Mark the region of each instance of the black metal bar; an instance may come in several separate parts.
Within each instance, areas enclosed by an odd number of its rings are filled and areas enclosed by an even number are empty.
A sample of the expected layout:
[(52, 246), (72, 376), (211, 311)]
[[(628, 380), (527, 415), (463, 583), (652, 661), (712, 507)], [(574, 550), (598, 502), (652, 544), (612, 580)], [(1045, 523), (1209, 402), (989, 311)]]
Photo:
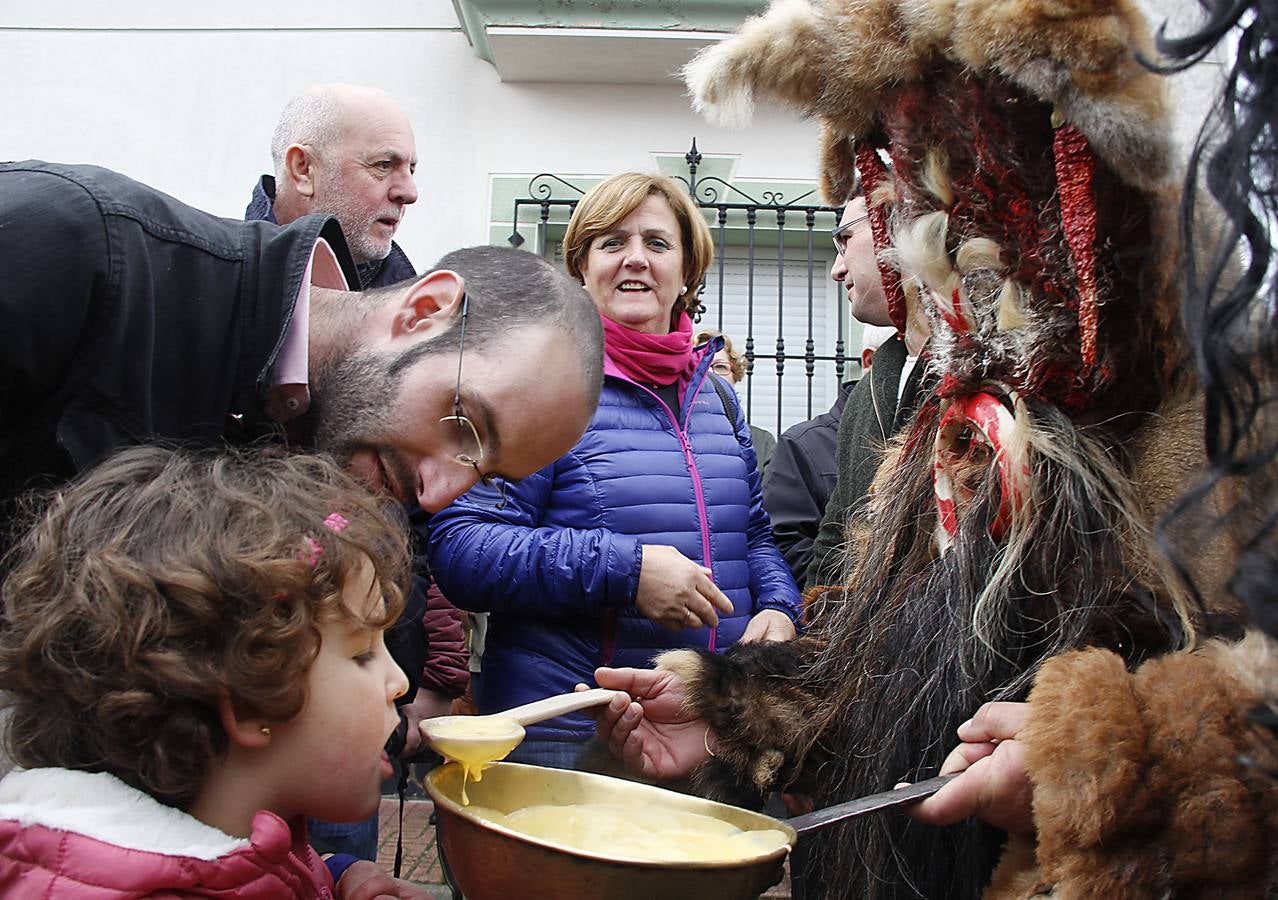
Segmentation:
[(778, 285), (777, 300), (778, 307), (777, 334), (775, 344), (775, 354), (777, 385), (776, 410), (776, 434), (780, 435), (783, 416), (784, 385), (783, 381), (785, 365), (784, 316), (785, 254), (785, 208), (778, 208), (776, 212), (778, 245), (777, 252)]
[(748, 421), (752, 412), (752, 402), (753, 384), (752, 380), (754, 355), (753, 350), (754, 296), (754, 277), (757, 209), (753, 208), (747, 210), (748, 240), (747, 291), (747, 333), (745, 354), (747, 361), (746, 406), (746, 416)]
[(809, 419), (813, 417), (813, 392), (815, 369), (813, 353), (815, 349), (814, 334), (814, 300), (813, 283), (814, 261), (814, 237), (815, 211), (808, 211), (805, 217), (807, 261), (807, 327), (804, 353), (806, 385), (806, 412)]
[[(724, 285), (726, 269), (726, 255), (724, 251), (725, 243), (725, 232), (727, 216), (727, 210), (720, 207), (718, 217), (718, 229), (719, 239), (718, 243), (719, 271), (718, 302), (718, 330), (722, 333), (724, 326)], [(692, 171), (695, 173), (695, 166)]]

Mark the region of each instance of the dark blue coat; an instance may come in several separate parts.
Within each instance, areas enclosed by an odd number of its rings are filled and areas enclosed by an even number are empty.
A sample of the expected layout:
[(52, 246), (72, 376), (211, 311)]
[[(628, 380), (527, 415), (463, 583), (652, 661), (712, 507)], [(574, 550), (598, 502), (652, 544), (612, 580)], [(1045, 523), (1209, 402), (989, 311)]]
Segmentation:
[[(707, 378), (712, 352), (705, 354), (689, 384), (677, 416), (652, 391), (625, 378), (609, 363), (598, 411), (575, 449), (543, 470), (508, 487), (508, 506), (498, 510), (495, 492), (478, 485), (430, 522), (431, 567), (439, 584), (451, 601), (465, 609), (491, 612), (476, 701), (481, 712), (491, 712), (572, 689), (577, 682), (592, 683), (596, 665), (649, 666), (657, 652), (676, 647), (727, 648), (741, 636), (751, 615), (772, 608), (798, 618), (799, 591), (772, 539), (748, 428), (737, 404), (735, 424), (728, 419), (722, 399)], [(668, 631), (634, 609), (643, 544), (667, 544), (712, 570), (714, 581), (734, 603), (735, 613), (721, 617), (717, 630)], [(593, 722), (582, 714), (529, 728), (531, 737), (581, 741), (593, 733)]]
[[(360, 279), (359, 290), (394, 285), (417, 276), (415, 269), (402, 249), (392, 241), (389, 254), (383, 259), (357, 264)], [(277, 223), (273, 209), (275, 194), (275, 179), (269, 175), (262, 175), (255, 185), (244, 216), (245, 221), (261, 220)]]

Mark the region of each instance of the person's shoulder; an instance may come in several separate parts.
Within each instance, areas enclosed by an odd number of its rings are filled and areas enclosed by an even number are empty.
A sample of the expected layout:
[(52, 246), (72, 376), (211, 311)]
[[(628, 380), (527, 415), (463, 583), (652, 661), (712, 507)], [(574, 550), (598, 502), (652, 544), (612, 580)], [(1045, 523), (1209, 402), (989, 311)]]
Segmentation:
[[(36, 160), (0, 163), (0, 176), (3, 182), (0, 192), (10, 213), (21, 216), (28, 212), (47, 218), (57, 212), (62, 220), (69, 222), (81, 221), (87, 227), (87, 218), (94, 213), (101, 215), (105, 206), (112, 205), (124, 189), (137, 185), (132, 180), (113, 171), (94, 166), (61, 164)], [(30, 205), (30, 210), (24, 208), (23, 203)]]
[(795, 424), (785, 431), (780, 438), (781, 441), (796, 442), (803, 442), (811, 432), (829, 431), (833, 432), (837, 431), (839, 419), (830, 412), (824, 412), (810, 419)]

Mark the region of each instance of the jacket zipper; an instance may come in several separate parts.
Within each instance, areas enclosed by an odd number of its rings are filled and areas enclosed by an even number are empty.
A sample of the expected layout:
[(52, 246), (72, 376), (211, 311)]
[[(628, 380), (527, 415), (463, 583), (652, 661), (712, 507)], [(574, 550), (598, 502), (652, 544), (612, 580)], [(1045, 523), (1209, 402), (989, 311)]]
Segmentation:
[[(693, 483), (697, 506), (698, 520), (702, 544), (703, 564), (711, 570), (711, 581), (715, 581), (703, 487), (686, 432), (681, 426), (677, 417), (661, 397), (645, 385), (639, 384), (641, 388), (651, 394), (668, 416), (674, 427)], [(687, 404), (689, 411), (705, 378), (696, 382), (690, 381), (687, 389), (692, 392), (692, 400)], [(708, 649), (714, 652), (717, 642), (717, 626), (709, 629)]]

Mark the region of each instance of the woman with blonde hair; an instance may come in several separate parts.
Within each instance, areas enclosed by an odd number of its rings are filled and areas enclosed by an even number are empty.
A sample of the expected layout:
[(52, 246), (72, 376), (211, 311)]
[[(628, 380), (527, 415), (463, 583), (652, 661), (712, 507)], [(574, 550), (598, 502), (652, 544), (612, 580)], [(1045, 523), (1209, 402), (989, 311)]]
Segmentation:
[[(581, 442), (557, 462), (507, 489), (505, 506), (480, 486), (431, 519), (432, 567), (444, 592), (465, 608), (491, 613), (482, 670), (472, 686), (480, 713), (489, 713), (591, 682), (597, 665), (648, 665), (665, 649), (696, 646), (721, 651), (737, 641), (791, 639), (799, 607), (798, 589), (771, 537), (754, 450), (739, 405), (726, 403), (708, 373), (722, 338), (694, 350), (691, 331), (702, 278), (713, 257), (713, 243), (702, 215), (678, 183), (662, 176), (628, 172), (605, 180), (581, 198), (564, 240), (567, 270), (583, 284), (599, 309), (605, 331), (604, 387), (598, 410)], [(593, 720), (581, 713), (529, 728), (529, 737), (510, 759), (572, 768), (581, 745), (594, 733)]]

